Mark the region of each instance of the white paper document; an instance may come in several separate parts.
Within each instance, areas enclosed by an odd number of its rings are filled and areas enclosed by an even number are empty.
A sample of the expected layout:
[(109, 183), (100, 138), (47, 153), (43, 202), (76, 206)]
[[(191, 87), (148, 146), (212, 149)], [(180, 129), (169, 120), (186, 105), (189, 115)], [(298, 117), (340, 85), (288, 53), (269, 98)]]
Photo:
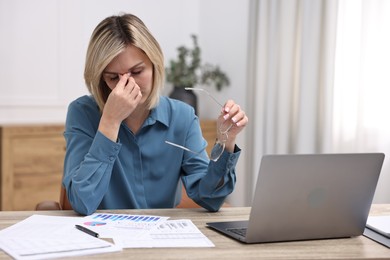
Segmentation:
[[(68, 217), (37, 215), (33, 215), (18, 223), (0, 231), (0, 248), (15, 259), (29, 260), (30, 259), (43, 259), (103, 253), (119, 251), (123, 248), (143, 248), (166, 247), (214, 247), (214, 245), (189, 219), (173, 220), (169, 220), (169, 217), (145, 215), (136, 215), (101, 213), (97, 213), (84, 217)], [(79, 225), (89, 230), (81, 231), (74, 226)], [(114, 244), (105, 241), (100, 238), (109, 238), (113, 240)], [(86, 233), (92, 231), (98, 234), (98, 238)]]
[(385, 236), (390, 238), (390, 216), (369, 216), (367, 220), (367, 227), (368, 227), (381, 234)]
[(191, 220), (187, 219), (180, 220), (169, 220), (156, 226), (150, 230), (149, 234), (143, 237), (144, 240), (142, 241), (144, 245), (148, 244), (153, 247), (214, 247), (214, 244), (193, 224)]
[(106, 241), (99, 239), (80, 231), (75, 228), (75, 224), (80, 222), (81, 217), (65, 217), (37, 215), (32, 216), (14, 225), (0, 231), (0, 248), (11, 256), (16, 259), (44, 259), (71, 256), (76, 256), (109, 252), (120, 251), (121, 247), (116, 246)]
[(168, 217), (144, 215), (110, 214), (105, 213), (97, 213), (84, 217), (79, 224), (99, 234), (99, 237), (108, 238), (112, 238), (116, 244), (124, 248), (140, 248), (163, 247), (214, 247), (213, 243), (193, 224), (191, 220), (168, 220)]

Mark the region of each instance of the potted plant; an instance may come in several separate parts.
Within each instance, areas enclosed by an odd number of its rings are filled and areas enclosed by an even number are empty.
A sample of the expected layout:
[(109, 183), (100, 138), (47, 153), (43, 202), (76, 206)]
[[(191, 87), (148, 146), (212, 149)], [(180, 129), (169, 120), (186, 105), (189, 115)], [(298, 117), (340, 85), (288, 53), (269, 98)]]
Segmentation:
[(208, 63), (204, 64), (201, 63), (201, 50), (198, 44), (197, 37), (196, 35), (191, 35), (193, 42), (193, 49), (183, 46), (177, 47), (178, 55), (176, 60), (170, 60), (169, 65), (166, 69), (166, 80), (174, 86), (174, 87), (169, 97), (181, 100), (193, 106), (197, 114), (197, 96), (190, 90), (185, 90), (185, 88), (196, 86), (198, 84), (209, 85), (215, 86), (219, 92), (224, 87), (230, 84), (229, 78), (219, 67)]

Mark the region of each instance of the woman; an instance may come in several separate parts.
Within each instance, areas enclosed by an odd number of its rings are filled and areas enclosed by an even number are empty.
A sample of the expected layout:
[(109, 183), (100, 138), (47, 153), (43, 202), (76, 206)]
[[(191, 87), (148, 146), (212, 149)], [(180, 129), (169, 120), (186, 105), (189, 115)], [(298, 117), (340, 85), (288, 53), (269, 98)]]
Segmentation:
[[(230, 125), (228, 133), (219, 133), (219, 139), (226, 138), (224, 151), (217, 161), (209, 160), (205, 149), (207, 144), (202, 135), (198, 119), (190, 105), (159, 95), (164, 83), (164, 64), (163, 55), (158, 43), (140, 19), (130, 13), (106, 18), (96, 27), (91, 37), (87, 52), (84, 76), (86, 84), (91, 95), (78, 98), (69, 105), (64, 136), (68, 145), (65, 159), (63, 184), (67, 192), (67, 196), (74, 210), (83, 215), (88, 215), (100, 209), (157, 208), (173, 208), (180, 202), (181, 180), (190, 198), (203, 207), (211, 211), (218, 211), (225, 199), (234, 189), (235, 181), (235, 166), (241, 150), (235, 144), (236, 135), (246, 126), (248, 120), (244, 112), (231, 100), (226, 102), (217, 121), (219, 126)], [(165, 141), (185, 146), (193, 151), (201, 151), (198, 155), (168, 144)]]

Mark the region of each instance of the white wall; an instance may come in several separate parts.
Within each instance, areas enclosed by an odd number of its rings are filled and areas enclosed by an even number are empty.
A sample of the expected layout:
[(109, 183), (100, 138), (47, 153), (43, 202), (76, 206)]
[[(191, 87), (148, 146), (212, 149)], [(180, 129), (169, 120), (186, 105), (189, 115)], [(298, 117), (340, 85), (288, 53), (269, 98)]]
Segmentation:
[[(81, 95), (88, 94), (83, 79), (83, 70), (86, 47), (93, 29), (105, 17), (122, 12), (130, 12), (140, 17), (146, 24), (160, 43), (165, 55), (165, 61), (176, 56), (176, 48), (181, 44), (191, 45), (190, 34), (197, 34), (202, 48), (204, 61), (220, 65), (230, 77), (231, 85), (221, 93), (209, 88), (222, 102), (228, 98), (233, 98), (245, 108), (246, 94), (246, 81), (247, 43), (249, 0), (112, 0), (0, 0), (0, 75), (1, 79), (0, 90), (0, 124), (39, 123), (64, 123), (68, 103)], [(239, 182), (232, 198), (232, 204), (243, 204), (243, 185), (245, 177), (244, 159), (241, 159), (237, 169)], [(199, 97), (199, 114), (201, 118), (214, 118), (220, 111), (208, 98)], [(245, 132), (239, 139), (240, 146), (245, 149)], [(164, 93), (169, 94), (171, 86), (167, 86)]]
[[(76, 0), (0, 0), (0, 34), (2, 39), (0, 43), (0, 70), (2, 81), (0, 88), (0, 123), (51, 122), (64, 122), (67, 104), (76, 97), (87, 93), (83, 80), (83, 70), (85, 53), (88, 41), (94, 27), (105, 17), (122, 12), (134, 13), (144, 21), (160, 43), (165, 53), (166, 61), (176, 56), (176, 47), (183, 44), (191, 45), (190, 34), (197, 33), (202, 48), (204, 61), (218, 64), (231, 76), (232, 86), (222, 93), (217, 93), (223, 99), (231, 96), (240, 87), (244, 85), (246, 53), (247, 15), (248, 1), (228, 0), (217, 0), (213, 1), (201, 0), (184, 1), (180, 0), (113, 0), (109, 1), (95, 0), (80, 1)], [(208, 110), (201, 106), (200, 117), (208, 117)], [(245, 93), (237, 92), (239, 102), (244, 103)], [(164, 93), (169, 94), (170, 90), (169, 85)]]

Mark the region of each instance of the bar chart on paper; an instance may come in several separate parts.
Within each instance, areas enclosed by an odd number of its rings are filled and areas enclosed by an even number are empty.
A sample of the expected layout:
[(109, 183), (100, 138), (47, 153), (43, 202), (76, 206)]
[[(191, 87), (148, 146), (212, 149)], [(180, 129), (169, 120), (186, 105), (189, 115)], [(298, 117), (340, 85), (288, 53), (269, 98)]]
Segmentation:
[(122, 214), (100, 213), (95, 213), (81, 219), (80, 224), (81, 225), (91, 230), (99, 235), (99, 237), (108, 238), (119, 237), (123, 236), (127, 237), (131, 236), (135, 239), (141, 236), (151, 228), (158, 224), (166, 221), (169, 217), (146, 215), (134, 215)]
[(107, 225), (114, 227), (125, 228), (141, 228), (141, 229), (150, 227), (155, 225), (168, 219), (168, 217), (157, 216), (143, 215), (136, 215), (116, 214), (100, 213), (96, 213), (92, 215), (84, 218), (83, 225), (88, 226), (97, 227)]

